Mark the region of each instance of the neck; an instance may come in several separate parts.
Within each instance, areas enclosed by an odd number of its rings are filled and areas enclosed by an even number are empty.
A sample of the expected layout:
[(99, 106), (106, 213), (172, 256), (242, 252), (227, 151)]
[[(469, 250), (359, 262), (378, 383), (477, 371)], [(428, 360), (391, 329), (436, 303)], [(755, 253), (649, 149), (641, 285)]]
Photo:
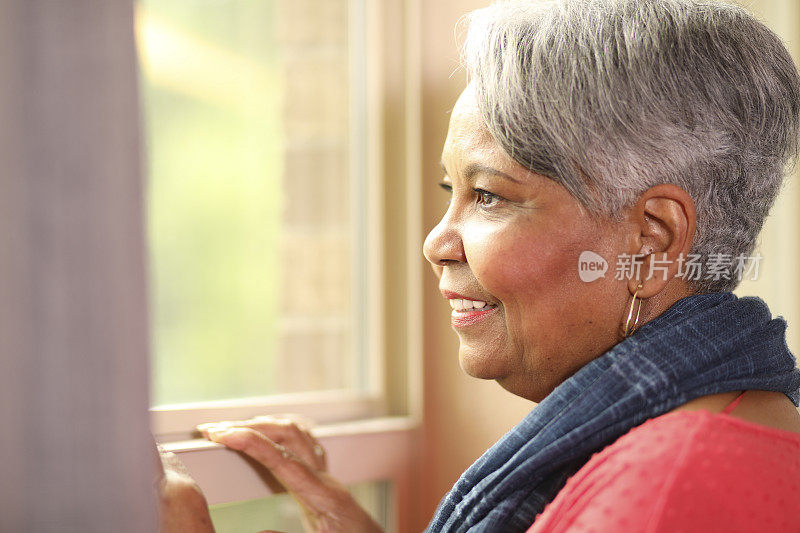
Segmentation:
[(683, 279), (672, 278), (662, 290), (655, 295), (645, 300), (642, 305), (642, 317), (639, 325), (643, 325), (662, 314), (679, 300), (698, 293)]

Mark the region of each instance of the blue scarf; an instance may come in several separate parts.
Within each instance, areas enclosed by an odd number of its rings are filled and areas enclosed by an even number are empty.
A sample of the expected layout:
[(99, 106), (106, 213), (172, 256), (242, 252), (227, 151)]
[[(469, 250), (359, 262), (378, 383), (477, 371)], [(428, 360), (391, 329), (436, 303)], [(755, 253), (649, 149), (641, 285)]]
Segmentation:
[(524, 532), (565, 483), (593, 454), (645, 421), (663, 414), (693, 399), (710, 394), (751, 389), (784, 392), (796, 406), (799, 400), (800, 374), (785, 341), (786, 322), (781, 318), (773, 319), (765, 303), (757, 298), (738, 298), (731, 293), (714, 293), (687, 297), (677, 302), (663, 314), (644, 325), (635, 334), (585, 366), (561, 384), (513, 429), (494, 445), (465, 472), (442, 501), (427, 532)]

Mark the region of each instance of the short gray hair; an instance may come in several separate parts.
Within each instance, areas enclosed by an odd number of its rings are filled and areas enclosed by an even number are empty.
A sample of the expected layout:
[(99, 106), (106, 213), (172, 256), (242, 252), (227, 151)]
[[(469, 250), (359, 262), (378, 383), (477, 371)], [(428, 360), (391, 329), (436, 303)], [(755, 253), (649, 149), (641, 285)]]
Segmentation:
[[(765, 219), (781, 187), (787, 164), (796, 160), (800, 114), (800, 79), (791, 57), (778, 37), (743, 8), (709, 0), (531, 0), (501, 2), (466, 16), (468, 27), (462, 58), (475, 89), (482, 115), (492, 136), (516, 162), (563, 185), (592, 214), (618, 215), (622, 209), (633, 204), (644, 191), (658, 184), (671, 183), (686, 189), (697, 206), (697, 226), (692, 251), (706, 259), (712, 254), (750, 255)], [(730, 280), (702, 279), (691, 283), (696, 292), (731, 291), (739, 282), (733, 275)]]

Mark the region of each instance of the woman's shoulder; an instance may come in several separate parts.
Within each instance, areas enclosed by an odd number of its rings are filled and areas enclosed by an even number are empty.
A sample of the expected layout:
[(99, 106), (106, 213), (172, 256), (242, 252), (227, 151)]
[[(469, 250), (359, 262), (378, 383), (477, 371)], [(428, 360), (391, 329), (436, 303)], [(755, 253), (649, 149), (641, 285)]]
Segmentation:
[(728, 415), (701, 410), (674, 412), (652, 419), (633, 429), (593, 457), (568, 482), (556, 498), (537, 519), (530, 531), (538, 533), (560, 531), (580, 532), (643, 531), (653, 532), (690, 531), (800, 530), (800, 500), (796, 496), (800, 490), (800, 434), (760, 425)]

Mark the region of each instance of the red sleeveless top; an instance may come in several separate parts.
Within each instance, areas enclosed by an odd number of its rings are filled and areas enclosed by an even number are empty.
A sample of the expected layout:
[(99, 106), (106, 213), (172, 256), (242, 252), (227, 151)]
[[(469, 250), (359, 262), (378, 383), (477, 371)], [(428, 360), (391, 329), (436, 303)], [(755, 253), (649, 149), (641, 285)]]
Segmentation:
[(720, 414), (705, 411), (682, 411), (659, 416), (633, 429), (590, 459), (566, 484), (556, 497), (537, 518), (527, 533), (608, 533), (631, 532), (663, 533), (758, 532), (765, 531), (800, 532), (800, 434), (758, 425), (729, 415), (742, 398), (743, 393)]

